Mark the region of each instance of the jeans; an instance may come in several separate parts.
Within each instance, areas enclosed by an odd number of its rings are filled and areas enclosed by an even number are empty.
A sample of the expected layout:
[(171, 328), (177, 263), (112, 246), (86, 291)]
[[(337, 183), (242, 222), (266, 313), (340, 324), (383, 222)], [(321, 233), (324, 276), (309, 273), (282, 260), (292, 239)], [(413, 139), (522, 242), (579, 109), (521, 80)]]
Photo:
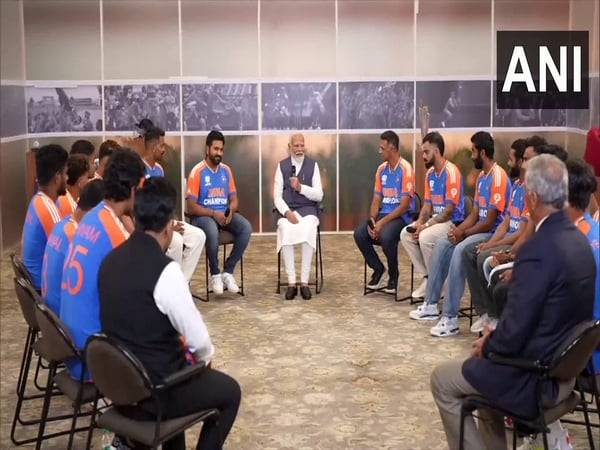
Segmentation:
[[(378, 243), (381, 245), (387, 260), (389, 277), (392, 280), (397, 280), (399, 275), (398, 264), (398, 246), (401, 230), (407, 225), (402, 218), (397, 218), (385, 225), (381, 231)], [(384, 271), (385, 267), (378, 256), (373, 246), (376, 241), (372, 239), (368, 232), (368, 222), (366, 221), (355, 229), (354, 238), (357, 245), (369, 267), (375, 271)]]
[(491, 237), (491, 233), (481, 233), (468, 237), (456, 245), (452, 244), (447, 238), (440, 239), (435, 245), (432, 257), (432, 264), (428, 280), (425, 302), (429, 304), (436, 304), (440, 297), (444, 282), (448, 277), (448, 297), (445, 302), (443, 312), (443, 316), (448, 317), (457, 317), (460, 305), (460, 301), (464, 293), (466, 278), (466, 272), (463, 263), (463, 253), (471, 251), (479, 244), (486, 241)]
[(223, 271), (232, 275), (236, 265), (242, 257), (244, 252), (248, 245), (252, 231), (251, 224), (240, 213), (234, 213), (232, 220), (228, 225), (221, 226), (211, 217), (206, 216), (194, 217), (192, 224), (202, 229), (206, 236), (206, 253), (208, 258), (211, 275), (218, 275), (220, 272), (218, 259), (219, 231), (222, 230), (228, 231), (234, 235), (234, 241), (233, 248), (228, 258), (226, 259)]
[(472, 302), (478, 315), (488, 314), (492, 316), (492, 298), (483, 271), (483, 265), (486, 259), (494, 252), (502, 251), (511, 248), (511, 246), (505, 245), (501, 245), (485, 250), (477, 255), (475, 247), (470, 251), (463, 252), (463, 264), (464, 264)]

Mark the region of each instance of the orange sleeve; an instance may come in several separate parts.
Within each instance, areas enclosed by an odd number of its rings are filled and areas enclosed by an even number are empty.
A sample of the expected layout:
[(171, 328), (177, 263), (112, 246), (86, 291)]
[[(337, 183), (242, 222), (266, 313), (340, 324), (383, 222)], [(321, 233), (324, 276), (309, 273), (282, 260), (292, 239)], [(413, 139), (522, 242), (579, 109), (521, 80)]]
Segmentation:
[(414, 194), (414, 172), (410, 163), (404, 161), (402, 166), (403, 170), (401, 194), (407, 194), (412, 197)]
[(427, 202), (431, 202), (431, 190), (429, 182), (429, 177), (430, 171), (426, 172), (425, 181), (424, 192), (424, 196), (423, 200)]
[(66, 196), (60, 196), (57, 201), (58, 205), (58, 209), (62, 218), (66, 218), (69, 214), (73, 214), (72, 213), (69, 202)]
[(374, 191), (376, 195), (382, 196), (383, 194), (382, 190), (381, 177), (381, 173), (383, 169), (384, 165), (383, 164), (378, 167), (378, 168), (376, 172), (375, 179)]
[(447, 167), (446, 190), (446, 197), (445, 199), (446, 203), (450, 202), (455, 205), (459, 205), (460, 201), (461, 187), (462, 180), (462, 176), (459, 170), (455, 166)]
[(237, 194), (236, 185), (234, 179), (233, 173), (230, 167), (228, 165), (227, 168), (229, 175), (229, 191), (228, 195), (231, 196)]
[(492, 185), (490, 195), (490, 206), (493, 206), (500, 213), (504, 212), (507, 205), (507, 198), (508, 178), (505, 172), (501, 169), (498, 169), (494, 175), (494, 179), (492, 181)]
[(53, 204), (49, 205), (45, 202), (49, 202), (51, 201), (39, 196), (34, 200), (34, 207), (37, 216), (42, 226), (47, 237), (50, 235), (56, 223), (58, 223), (61, 219), (60, 214)]
[(127, 239), (127, 235), (124, 232), (121, 227), (116, 224), (111, 214), (105, 210), (100, 211), (98, 216), (100, 221), (103, 225), (106, 231), (111, 242), (112, 247), (114, 248), (118, 246)]
[(187, 184), (187, 188), (186, 199), (197, 200), (200, 192), (200, 175), (201, 171), (199, 167), (195, 167), (190, 174), (188, 180)]

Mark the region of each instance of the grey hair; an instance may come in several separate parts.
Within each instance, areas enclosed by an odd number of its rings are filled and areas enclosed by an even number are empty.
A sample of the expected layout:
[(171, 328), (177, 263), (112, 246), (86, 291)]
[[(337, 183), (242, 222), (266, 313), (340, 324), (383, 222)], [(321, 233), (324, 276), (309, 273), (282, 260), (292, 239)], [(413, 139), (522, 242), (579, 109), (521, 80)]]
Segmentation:
[(526, 168), (525, 182), (527, 191), (535, 192), (543, 203), (558, 209), (563, 209), (568, 199), (568, 173), (565, 163), (553, 155), (547, 154), (543, 154), (528, 161)]

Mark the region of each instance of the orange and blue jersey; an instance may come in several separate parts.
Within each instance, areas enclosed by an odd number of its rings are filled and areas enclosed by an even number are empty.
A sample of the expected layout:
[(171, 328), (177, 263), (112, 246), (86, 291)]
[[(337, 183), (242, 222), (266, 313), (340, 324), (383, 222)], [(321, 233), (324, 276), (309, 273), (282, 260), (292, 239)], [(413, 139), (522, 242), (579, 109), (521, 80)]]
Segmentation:
[(442, 214), (448, 204), (454, 204), (453, 216), (449, 219), (454, 223), (463, 222), (465, 210), (464, 203), (464, 193), (462, 176), (458, 167), (449, 161), (446, 161), (443, 168), (439, 174), (435, 173), (435, 168), (431, 167), (426, 174), (424, 196), (424, 203), (432, 205), (432, 215)]
[[(590, 243), (596, 264), (596, 279), (595, 300), (593, 314), (595, 320), (600, 320), (600, 224), (591, 217), (587, 211), (577, 225), (578, 229), (584, 234)], [(593, 355), (593, 360), (594, 370), (596, 374), (600, 374), (600, 349), (597, 349)]]
[(47, 240), (51, 233), (54, 227), (61, 219), (58, 209), (52, 199), (41, 191), (38, 191), (31, 200), (28, 207), (23, 228), (22, 237), (22, 252), (23, 262), (30, 274), (35, 288), (40, 290), (41, 286), (41, 282), (43, 258)]
[[(110, 207), (103, 201), (85, 215), (78, 227), (69, 249), (69, 253), (64, 266), (61, 286), (60, 317), (71, 332), (77, 346), (83, 349), (89, 336), (101, 330), (99, 307), (98, 272), (102, 261), (111, 250), (118, 246), (128, 238), (128, 233)], [(68, 361), (67, 366), (73, 378), (79, 379), (81, 372), (81, 363), (74, 361)]]
[(379, 214), (383, 216), (388, 214), (395, 210), (400, 204), (403, 197), (409, 197), (409, 207), (405, 213), (400, 217), (407, 223), (412, 222), (415, 210), (414, 187), (414, 173), (411, 164), (401, 157), (395, 168), (391, 167), (388, 162), (384, 162), (378, 167), (375, 178), (374, 194), (382, 199)]
[(143, 161), (145, 166), (146, 172), (145, 178), (147, 179), (153, 177), (164, 177), (165, 173), (163, 168), (159, 163), (155, 163), (154, 166), (150, 166), (144, 159)]
[(498, 164), (494, 164), (487, 174), (481, 171), (476, 182), (476, 190), (474, 200), (474, 205), (479, 207), (479, 221), (485, 221), (490, 210), (494, 209), (498, 212), (496, 220), (492, 228), (489, 232), (493, 233), (504, 218), (504, 214), (505, 210), (508, 206), (511, 190), (511, 183), (506, 173)]
[(517, 232), (522, 222), (527, 222), (529, 215), (525, 200), (525, 195), (526, 191), (523, 183), (517, 180), (512, 186), (509, 206), (505, 213), (510, 219), (508, 233), (511, 234)]
[(66, 194), (58, 197), (56, 204), (59, 211), (63, 219), (69, 216), (74, 214), (75, 210), (77, 207), (77, 202), (72, 196), (68, 190), (67, 190)]
[(191, 199), (201, 206), (223, 212), (227, 210), (230, 199), (237, 194), (236, 187), (232, 171), (228, 166), (222, 163), (218, 165), (214, 172), (204, 161), (202, 161), (193, 168), (188, 178), (186, 199)]
[(72, 216), (68, 216), (59, 222), (54, 228), (48, 239), (43, 259), (42, 274), (42, 297), (50, 309), (58, 315), (60, 314), (61, 282), (64, 264), (68, 251), (69, 245), (72, 241), (77, 228), (77, 223)]

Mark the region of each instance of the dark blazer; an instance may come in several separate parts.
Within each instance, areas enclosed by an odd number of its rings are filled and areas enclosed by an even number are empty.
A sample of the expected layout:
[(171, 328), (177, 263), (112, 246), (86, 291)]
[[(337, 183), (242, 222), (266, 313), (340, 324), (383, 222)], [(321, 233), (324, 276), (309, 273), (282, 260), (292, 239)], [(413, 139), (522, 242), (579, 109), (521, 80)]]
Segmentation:
[[(572, 223), (564, 212), (558, 212), (549, 216), (534, 235), (520, 250), (515, 264), (507, 303), (496, 330), (492, 334), (484, 348), (484, 358), (468, 358), (463, 365), (463, 374), (467, 381), (485, 397), (496, 405), (521, 416), (532, 417), (537, 412), (536, 390), (537, 378), (534, 374), (518, 369), (493, 363), (487, 357), (490, 352), (509, 357), (549, 362), (557, 349), (567, 337), (574, 326), (583, 321), (592, 319), (595, 291), (595, 261), (587, 238)], [(558, 383), (548, 380), (542, 388), (545, 397), (552, 402), (558, 394)]]

